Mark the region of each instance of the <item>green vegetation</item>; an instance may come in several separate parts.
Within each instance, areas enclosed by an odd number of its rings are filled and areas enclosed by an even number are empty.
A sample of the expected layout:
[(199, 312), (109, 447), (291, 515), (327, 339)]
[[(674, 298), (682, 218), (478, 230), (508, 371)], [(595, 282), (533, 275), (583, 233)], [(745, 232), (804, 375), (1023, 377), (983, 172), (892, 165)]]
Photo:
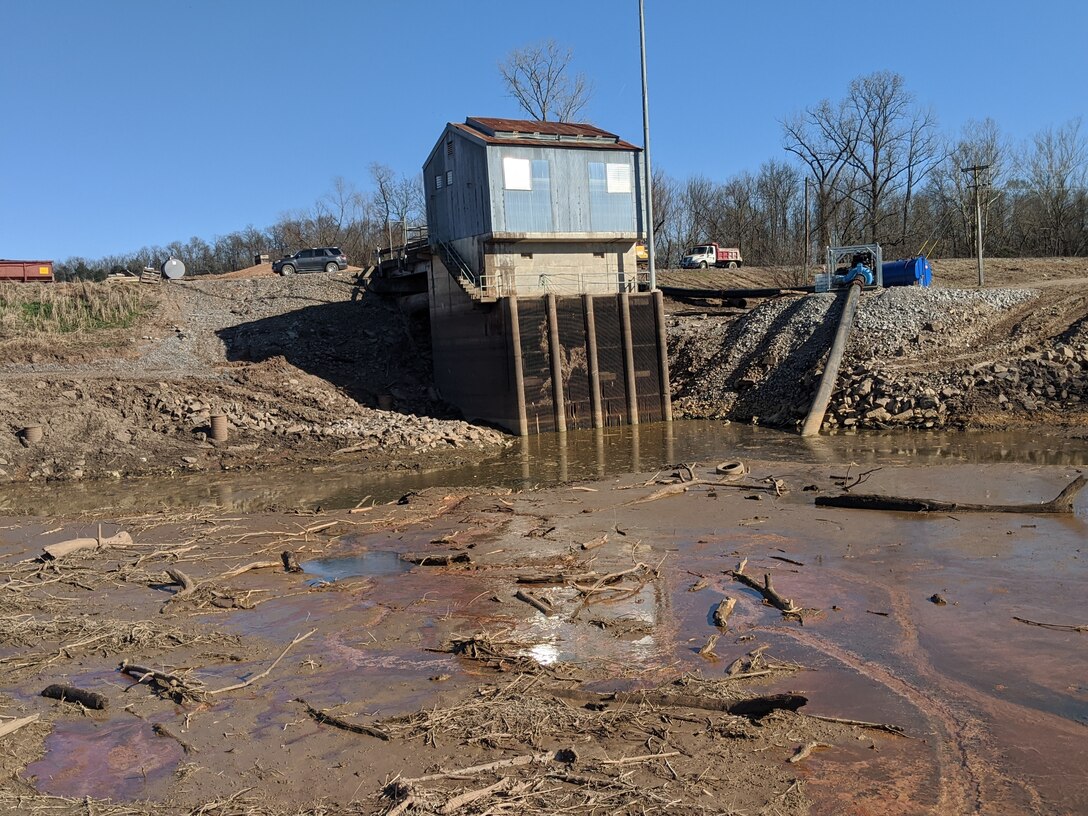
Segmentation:
[(70, 284), (35, 284), (13, 283), (0, 284), (0, 338), (11, 339), (32, 334), (66, 334), (128, 328), (135, 324), (149, 309), (144, 293), (139, 286), (103, 285), (85, 282)]

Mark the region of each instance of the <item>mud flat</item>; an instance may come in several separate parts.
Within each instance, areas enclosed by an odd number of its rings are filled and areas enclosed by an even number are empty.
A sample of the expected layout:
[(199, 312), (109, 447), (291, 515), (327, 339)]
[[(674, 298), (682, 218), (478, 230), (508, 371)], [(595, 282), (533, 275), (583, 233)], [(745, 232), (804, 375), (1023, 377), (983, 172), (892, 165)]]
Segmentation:
[[(427, 489), (396, 502), (332, 512), (239, 514), (207, 509), (71, 519), (38, 517), (0, 520), (0, 812), (57, 814), (592, 813), (1071, 813), (1088, 811), (1088, 787), (1081, 770), (1088, 705), (1086, 498), (1079, 495), (1070, 514), (894, 513), (816, 507), (813, 498), (843, 491), (934, 497), (965, 503), (1017, 504), (1049, 500), (1079, 474), (1074, 466), (972, 465), (884, 467), (751, 461), (746, 474), (700, 466), (522, 492)], [(52, 684), (105, 698), (102, 709), (75, 702), (40, 696)]]

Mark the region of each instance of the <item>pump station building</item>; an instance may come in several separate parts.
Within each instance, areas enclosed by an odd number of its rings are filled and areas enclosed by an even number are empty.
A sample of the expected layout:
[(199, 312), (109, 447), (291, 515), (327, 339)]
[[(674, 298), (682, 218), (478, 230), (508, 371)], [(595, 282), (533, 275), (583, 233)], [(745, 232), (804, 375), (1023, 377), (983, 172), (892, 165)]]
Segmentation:
[(671, 419), (661, 293), (639, 293), (635, 243), (644, 236), (644, 183), (640, 148), (592, 125), (475, 117), (447, 125), (424, 164), (428, 233), (433, 256), (427, 285), (436, 383), (444, 398), (461, 409), (467, 418), (489, 421), (519, 434)]

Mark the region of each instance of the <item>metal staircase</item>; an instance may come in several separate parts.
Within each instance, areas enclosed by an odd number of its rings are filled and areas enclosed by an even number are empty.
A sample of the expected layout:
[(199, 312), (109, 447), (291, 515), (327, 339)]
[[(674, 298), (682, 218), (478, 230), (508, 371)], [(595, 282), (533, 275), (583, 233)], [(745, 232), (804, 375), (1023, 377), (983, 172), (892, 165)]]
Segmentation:
[(448, 242), (440, 242), (437, 246), (445, 267), (449, 273), (472, 299), (478, 302), (495, 302), (497, 298), (493, 292), (488, 291), (485, 277), (476, 273), (460, 255), (452, 243)]

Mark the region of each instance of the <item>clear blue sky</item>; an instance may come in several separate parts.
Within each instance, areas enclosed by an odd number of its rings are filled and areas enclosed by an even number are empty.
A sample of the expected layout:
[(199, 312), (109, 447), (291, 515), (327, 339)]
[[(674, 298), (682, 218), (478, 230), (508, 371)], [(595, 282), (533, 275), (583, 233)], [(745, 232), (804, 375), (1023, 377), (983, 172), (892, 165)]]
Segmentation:
[[(427, 0), (3, 0), (0, 5), (0, 258), (98, 257), (197, 236), (207, 240), (247, 226), (268, 227), (283, 212), (310, 206), (340, 175), (366, 191), (370, 162), (382, 162), (404, 173), (417, 173), (444, 124), (470, 115), (519, 116), (495, 66), (513, 48), (550, 37), (575, 50), (575, 64), (596, 86), (587, 119), (641, 144), (637, 0), (550, 0), (546, 2)], [(934, 106), (943, 131), (956, 132), (966, 121), (991, 116), (1016, 142), (1088, 112), (1088, 3), (1083, 0), (862, 2), (646, 0), (653, 163), (679, 179), (698, 173), (719, 181), (771, 158), (783, 158), (779, 120), (825, 97), (840, 98), (852, 78), (877, 70), (899, 71), (920, 102)]]

